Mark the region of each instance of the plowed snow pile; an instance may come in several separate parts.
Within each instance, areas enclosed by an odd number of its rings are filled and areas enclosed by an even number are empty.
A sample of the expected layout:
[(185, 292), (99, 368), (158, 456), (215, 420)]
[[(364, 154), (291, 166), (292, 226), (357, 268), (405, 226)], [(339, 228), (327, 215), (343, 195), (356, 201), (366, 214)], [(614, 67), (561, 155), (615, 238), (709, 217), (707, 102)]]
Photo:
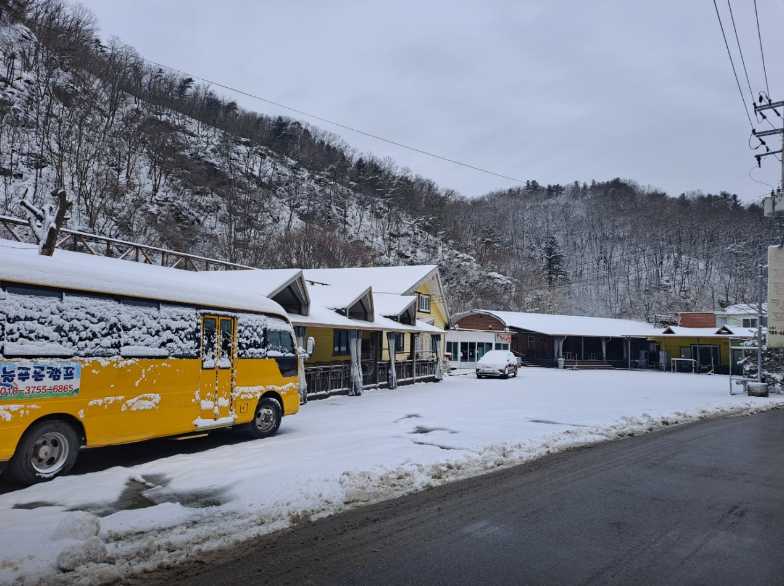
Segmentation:
[(568, 447), (650, 431), (664, 426), (725, 414), (746, 414), (784, 404), (784, 397), (756, 398), (729, 394), (728, 377), (720, 376), (613, 371), (575, 372), (544, 369), (523, 369), (516, 380), (477, 380), (472, 376), (451, 376), (439, 384), (425, 383), (393, 390), (371, 391), (360, 397), (339, 397), (308, 403), (298, 415), (285, 419), (278, 435), (267, 440), (231, 442), (206, 450), (180, 454), (129, 467), (119, 460), (116, 467), (97, 472), (73, 475), (0, 496), (0, 531), (4, 545), (0, 554), (0, 582), (61, 584), (106, 583), (128, 574), (196, 557), (203, 551), (286, 527), (294, 523), (535, 458)]

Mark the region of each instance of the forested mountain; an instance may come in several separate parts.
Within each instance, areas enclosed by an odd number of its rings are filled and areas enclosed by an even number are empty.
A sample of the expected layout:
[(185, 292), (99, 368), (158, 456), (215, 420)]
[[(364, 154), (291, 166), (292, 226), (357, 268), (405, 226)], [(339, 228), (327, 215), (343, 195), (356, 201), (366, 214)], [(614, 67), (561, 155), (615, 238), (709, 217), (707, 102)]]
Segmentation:
[(469, 199), (395, 166), (391, 161), (355, 153), (334, 136), (299, 121), (249, 112), (188, 77), (149, 65), (128, 46), (100, 43), (92, 15), (54, 0), (0, 0), (0, 194), (3, 214), (20, 215), (19, 201), (24, 197), (41, 204), (54, 187), (64, 187), (76, 204), (69, 224), (81, 229), (263, 267), (433, 263), (441, 265), (452, 311), (480, 306), (649, 318), (680, 309), (699, 309), (753, 299), (758, 283), (758, 265), (773, 234), (757, 206), (744, 207), (730, 194), (673, 197), (620, 180), (582, 184), (540, 186), (535, 180), (511, 190)]

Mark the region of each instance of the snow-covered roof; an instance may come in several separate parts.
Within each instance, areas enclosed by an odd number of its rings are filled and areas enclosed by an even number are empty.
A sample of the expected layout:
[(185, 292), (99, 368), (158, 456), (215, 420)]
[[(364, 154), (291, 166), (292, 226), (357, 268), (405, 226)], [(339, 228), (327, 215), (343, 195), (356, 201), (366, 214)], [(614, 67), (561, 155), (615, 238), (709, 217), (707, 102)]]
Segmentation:
[[(722, 311), (716, 313), (727, 315), (750, 315), (757, 316), (759, 312), (759, 307), (755, 304), (749, 304), (744, 303), (740, 304), (736, 304), (728, 306)], [(762, 308), (763, 314), (767, 314), (767, 303), (763, 303)]]
[[(251, 287), (260, 294), (269, 297), (274, 295), (293, 281), (303, 273), (301, 269), (292, 268), (288, 269), (264, 269), (242, 270), (226, 270), (220, 272), (220, 280), (233, 286)], [(209, 279), (215, 279), (214, 273), (204, 272), (198, 273)]]
[(482, 313), (491, 315), (505, 323), (507, 327), (526, 330), (552, 336), (582, 336), (605, 337), (647, 337), (659, 334), (660, 330), (645, 322), (623, 319), (520, 312), (489, 310), (476, 310), (468, 313)]
[(204, 274), (184, 270), (57, 249), (52, 257), (40, 255), (36, 246), (7, 240), (0, 240), (0, 281), (150, 299), (203, 306), (264, 313), (286, 316), (285, 312), (279, 304), (259, 294), (257, 290), (237, 286), (222, 279), (214, 273), (206, 280)]
[(437, 265), (409, 265), (405, 266), (367, 267), (312, 269), (305, 270), (305, 279), (332, 284), (342, 282), (352, 282), (361, 283), (371, 287), (377, 293), (389, 293), (401, 295), (406, 294), (438, 268)]
[(668, 326), (661, 331), (657, 336), (664, 337), (705, 338), (720, 338), (739, 337), (750, 338), (756, 336), (756, 330), (748, 328), (729, 326), (724, 326), (717, 328), (699, 328), (676, 326)]
[(369, 293), (371, 288), (366, 283), (349, 282), (337, 281), (333, 284), (323, 284), (311, 282), (308, 276), (309, 271), (305, 271), (305, 278), (308, 283), (308, 290), (311, 300), (314, 305), (320, 305), (332, 309), (345, 309), (350, 307), (363, 297)]
[(443, 333), (443, 330), (418, 319), (415, 326), (400, 323), (389, 318), (378, 315), (371, 321), (352, 319), (323, 306), (312, 304), (309, 315), (305, 316), (290, 314), (291, 322), (295, 325), (317, 327), (329, 327), (343, 329), (352, 329), (377, 331), (381, 330), (401, 332), (436, 333)]
[(405, 312), (412, 304), (416, 303), (416, 296), (409, 296), (374, 292), (373, 297), (374, 308), (377, 315), (386, 316), (398, 316)]

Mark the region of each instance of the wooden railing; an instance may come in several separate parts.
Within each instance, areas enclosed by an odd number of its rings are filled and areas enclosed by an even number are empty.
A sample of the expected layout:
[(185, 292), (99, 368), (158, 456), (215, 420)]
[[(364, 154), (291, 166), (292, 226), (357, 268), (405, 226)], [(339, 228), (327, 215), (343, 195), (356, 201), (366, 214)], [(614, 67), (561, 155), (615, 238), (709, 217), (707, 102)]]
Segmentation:
[[(98, 256), (104, 256), (150, 264), (195, 271), (252, 269), (253, 267), (171, 250), (64, 228), (60, 230), (56, 244), (57, 248), (81, 252)], [(0, 237), (13, 239), (19, 242), (36, 243), (28, 222), (20, 218), (0, 215)]]
[[(304, 367), (308, 391), (308, 398), (318, 398), (338, 393), (347, 392), (351, 389), (351, 362), (340, 362), (309, 366)], [(408, 384), (417, 381), (435, 378), (436, 362), (434, 357), (416, 359), (416, 372), (414, 376), (414, 360), (408, 360), (396, 361), (395, 367), (398, 384)], [(390, 361), (362, 361), (363, 388), (386, 387), (388, 384)]]

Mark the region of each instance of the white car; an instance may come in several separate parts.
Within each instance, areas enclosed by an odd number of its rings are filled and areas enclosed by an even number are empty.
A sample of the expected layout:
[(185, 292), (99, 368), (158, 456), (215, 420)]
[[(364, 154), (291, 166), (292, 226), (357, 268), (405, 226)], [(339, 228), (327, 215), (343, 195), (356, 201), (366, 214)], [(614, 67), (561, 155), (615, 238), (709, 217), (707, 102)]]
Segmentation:
[(488, 376), (495, 376), (507, 378), (511, 376), (517, 376), (518, 368), (518, 362), (517, 358), (512, 352), (504, 350), (494, 350), (486, 353), (480, 358), (476, 365), (476, 374), (477, 378), (482, 378)]

